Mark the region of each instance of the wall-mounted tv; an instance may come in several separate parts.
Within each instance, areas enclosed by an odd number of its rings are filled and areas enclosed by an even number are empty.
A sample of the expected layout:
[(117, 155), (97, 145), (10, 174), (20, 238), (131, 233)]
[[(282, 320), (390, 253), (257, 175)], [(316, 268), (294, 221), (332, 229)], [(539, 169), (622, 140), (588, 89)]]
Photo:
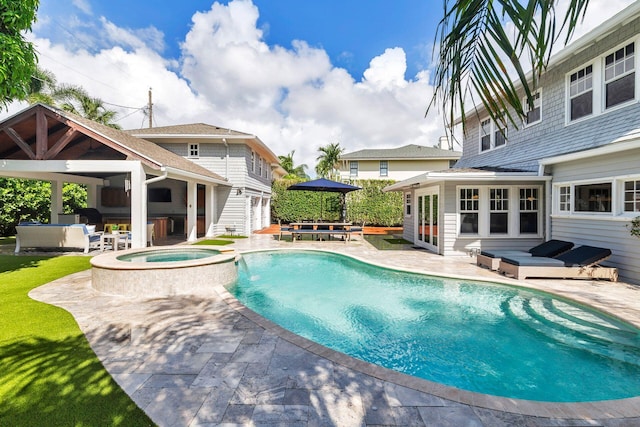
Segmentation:
[(148, 202), (157, 202), (166, 203), (172, 201), (171, 196), (171, 188), (148, 188)]

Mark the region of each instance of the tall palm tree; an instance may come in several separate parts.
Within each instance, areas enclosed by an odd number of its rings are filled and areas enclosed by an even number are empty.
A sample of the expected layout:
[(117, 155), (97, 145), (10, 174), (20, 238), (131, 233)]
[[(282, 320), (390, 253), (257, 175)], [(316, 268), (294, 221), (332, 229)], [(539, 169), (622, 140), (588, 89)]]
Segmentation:
[(281, 166), (287, 171), (287, 175), (284, 177), (285, 179), (294, 178), (309, 178), (305, 171), (309, 167), (305, 164), (303, 164), (296, 166), (293, 159), (294, 154), (296, 150), (292, 150), (288, 155), (282, 155), (278, 156)]
[(316, 171), (318, 175), (325, 178), (335, 176), (339, 165), (340, 157), (344, 150), (339, 143), (332, 143), (326, 146), (321, 147), (317, 150), (321, 153), (317, 158), (318, 162), (316, 166)]
[[(448, 127), (453, 127), (455, 117), (460, 115), (464, 127), (465, 109), (465, 98), (477, 96), (487, 110), (492, 119), (504, 124), (509, 121), (517, 127), (526, 114), (526, 107), (533, 107), (533, 96), (539, 77), (548, 64), (553, 45), (565, 31), (565, 44), (571, 38), (578, 22), (583, 19), (589, 0), (571, 0), (565, 15), (557, 13), (558, 0), (444, 0), (444, 16), (438, 25), (435, 42), (437, 58), (434, 79), (435, 90), (426, 113), (436, 104), (442, 105)], [(514, 35), (509, 36), (503, 27), (508, 20), (514, 25)], [(527, 100), (524, 104), (518, 92), (518, 86), (522, 87)], [(512, 82), (511, 67), (517, 83)], [(532, 73), (527, 75), (529, 67)]]
[(89, 119), (116, 129), (121, 129), (121, 126), (115, 123), (114, 120), (117, 115), (115, 111), (109, 110), (104, 106), (104, 102), (98, 98), (92, 97), (82, 88), (78, 86), (63, 85), (56, 90), (55, 97), (62, 100), (61, 108), (66, 111), (82, 116)]

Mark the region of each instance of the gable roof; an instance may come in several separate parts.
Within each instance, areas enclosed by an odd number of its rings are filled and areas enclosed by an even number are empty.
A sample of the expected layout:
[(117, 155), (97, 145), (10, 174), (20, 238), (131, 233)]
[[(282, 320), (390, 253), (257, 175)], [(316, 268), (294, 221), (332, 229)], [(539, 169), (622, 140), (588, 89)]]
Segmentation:
[(400, 147), (389, 149), (366, 149), (344, 154), (340, 156), (340, 160), (376, 160), (380, 159), (387, 160), (407, 160), (430, 159), (459, 159), (463, 153), (455, 151), (441, 149), (434, 147), (429, 147), (412, 144)]
[[(80, 143), (84, 140), (89, 139), (105, 145), (123, 155), (122, 159), (134, 159), (140, 161), (151, 169), (160, 170), (167, 167), (188, 175), (200, 175), (223, 185), (229, 185), (223, 177), (161, 147), (154, 143), (74, 114), (43, 104), (35, 104), (8, 118), (0, 123), (0, 156), (4, 152), (2, 148), (11, 145), (15, 145), (15, 139), (7, 131), (16, 133), (19, 139), (24, 142), (21, 152), (14, 153), (13, 159), (42, 160), (60, 158), (60, 154), (64, 152), (64, 147), (58, 150), (55, 157), (47, 157), (46, 153), (41, 155), (34, 150), (29, 154), (30, 145), (37, 145), (38, 115), (46, 117), (46, 133), (60, 132), (61, 127), (73, 130), (75, 137), (69, 138), (63, 146), (68, 147)], [(58, 144), (54, 141), (50, 141), (50, 147), (43, 147), (51, 151)]]
[(163, 139), (188, 139), (192, 138), (207, 139), (223, 139), (228, 140), (228, 143), (245, 143), (254, 148), (273, 165), (280, 165), (278, 156), (265, 144), (255, 135), (203, 123), (195, 123), (191, 124), (174, 125), (161, 127), (134, 129), (125, 131), (135, 136), (152, 140)]

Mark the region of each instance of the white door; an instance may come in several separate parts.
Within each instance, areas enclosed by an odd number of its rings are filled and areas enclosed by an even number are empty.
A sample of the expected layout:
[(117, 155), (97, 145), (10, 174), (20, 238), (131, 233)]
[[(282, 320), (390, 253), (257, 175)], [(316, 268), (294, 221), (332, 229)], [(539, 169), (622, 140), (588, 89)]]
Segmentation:
[(416, 201), (415, 230), (414, 242), (418, 245), (439, 253), (439, 237), (438, 224), (439, 202), (439, 187), (430, 187), (423, 190), (416, 191)]

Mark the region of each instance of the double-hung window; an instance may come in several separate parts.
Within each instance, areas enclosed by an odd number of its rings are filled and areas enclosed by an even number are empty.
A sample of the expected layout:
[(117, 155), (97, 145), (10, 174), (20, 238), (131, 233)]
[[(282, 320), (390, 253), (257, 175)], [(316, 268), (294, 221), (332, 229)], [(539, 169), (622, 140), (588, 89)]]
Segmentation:
[(412, 205), (412, 200), (411, 193), (406, 193), (405, 196), (405, 216), (410, 216), (412, 211), (411, 207)]
[(480, 136), (480, 151), (483, 152), (505, 145), (507, 140), (506, 137), (507, 132), (506, 127), (502, 124), (495, 122), (489, 118), (481, 121), (479, 130)]
[(539, 196), (539, 192), (538, 188), (521, 188), (519, 191), (519, 212), (520, 234), (538, 234)]
[(492, 188), (490, 191), (490, 212), (489, 216), (490, 220), (490, 234), (508, 234), (509, 228), (508, 229), (509, 221), (509, 188)]
[(533, 106), (529, 105), (526, 96), (523, 100), (523, 105), (525, 108), (526, 114), (525, 121), (526, 125), (531, 125), (541, 121), (541, 94), (540, 90), (539, 90), (532, 94)]
[(258, 176), (262, 176), (263, 161), (261, 157), (262, 156), (258, 156), (258, 170), (257, 174)]
[(460, 234), (478, 234), (479, 228), (479, 188), (461, 188), (459, 193), (460, 225)]
[(255, 152), (253, 151), (251, 151), (251, 172), (254, 173), (255, 173), (256, 169), (255, 158)]
[(379, 172), (381, 177), (387, 177), (388, 175), (388, 161), (386, 160), (381, 160), (379, 166)]
[(350, 161), (350, 177), (357, 177), (358, 175), (358, 161)]
[(605, 83), (605, 108), (609, 108), (614, 106), (635, 99), (635, 74), (634, 43), (630, 43), (605, 57), (604, 81)]
[(584, 68), (577, 71), (570, 75), (569, 91), (570, 105), (570, 120), (575, 120), (593, 114), (593, 65), (589, 65)]

